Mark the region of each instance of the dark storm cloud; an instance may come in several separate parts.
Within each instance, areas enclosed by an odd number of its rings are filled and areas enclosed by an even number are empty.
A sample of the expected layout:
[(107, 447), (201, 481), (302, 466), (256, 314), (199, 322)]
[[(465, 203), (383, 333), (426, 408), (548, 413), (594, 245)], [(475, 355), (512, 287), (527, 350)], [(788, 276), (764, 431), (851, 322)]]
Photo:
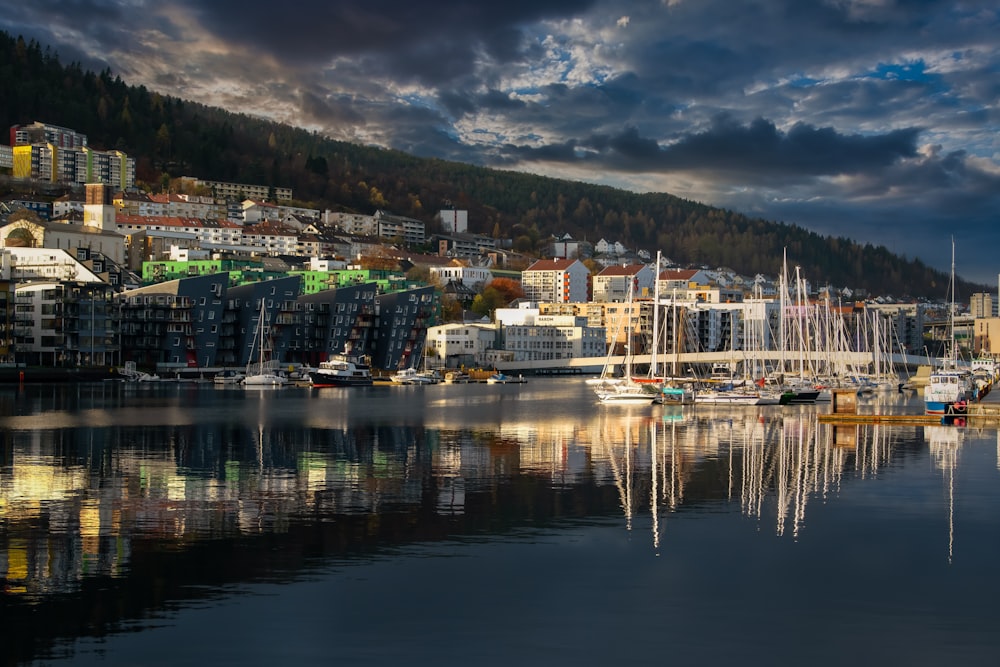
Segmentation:
[(499, 61), (506, 61), (518, 56), (521, 39), (520, 26), (549, 17), (573, 16), (591, 6), (592, 0), (517, 0), (510, 2), (469, 2), (465, 0), (444, 0), (432, 3), (423, 3), (406, 0), (369, 0), (363, 3), (352, 0), (297, 2), (289, 6), (276, 5), (269, 0), (223, 0), (208, 2), (184, 0), (206, 28), (229, 43), (251, 45), (279, 59), (292, 63), (320, 65), (337, 56), (364, 57), (376, 67), (397, 70), (402, 74), (428, 81), (442, 81), (470, 72), (480, 51)]
[(886, 167), (901, 159), (915, 156), (919, 130), (914, 128), (897, 130), (877, 136), (843, 135), (830, 128), (816, 128), (797, 123), (787, 132), (780, 132), (772, 122), (758, 118), (748, 125), (741, 125), (726, 117), (719, 117), (709, 131), (682, 137), (664, 147), (654, 139), (641, 136), (636, 128), (630, 127), (615, 136), (594, 135), (584, 140), (540, 148), (512, 149), (523, 159), (597, 162), (620, 170), (640, 172), (702, 170), (754, 174), (769, 177), (782, 174), (795, 177), (862, 173)]

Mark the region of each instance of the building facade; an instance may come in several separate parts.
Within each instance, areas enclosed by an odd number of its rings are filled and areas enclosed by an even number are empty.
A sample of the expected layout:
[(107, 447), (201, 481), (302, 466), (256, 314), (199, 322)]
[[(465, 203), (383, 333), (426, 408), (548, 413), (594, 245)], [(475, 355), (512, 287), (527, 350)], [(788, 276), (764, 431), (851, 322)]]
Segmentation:
[(522, 272), (521, 283), (527, 300), (542, 303), (579, 303), (589, 301), (590, 289), (590, 272), (579, 260), (573, 259), (538, 260)]

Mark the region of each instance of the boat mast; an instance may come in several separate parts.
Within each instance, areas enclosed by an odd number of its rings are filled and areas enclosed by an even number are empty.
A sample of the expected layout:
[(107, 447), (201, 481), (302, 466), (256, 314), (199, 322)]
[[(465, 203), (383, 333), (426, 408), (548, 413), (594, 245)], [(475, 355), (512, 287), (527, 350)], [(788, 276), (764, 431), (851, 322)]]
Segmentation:
[(660, 307), (659, 288), (659, 282), (661, 251), (657, 250), (656, 261), (654, 272), (654, 290), (653, 327), (652, 344), (650, 366), (650, 376), (653, 380), (658, 377), (658, 364), (659, 328), (659, 311)]
[(950, 357), (953, 365), (957, 365), (957, 354), (955, 338), (955, 249), (954, 238), (952, 235), (951, 240), (951, 285), (950, 323)]

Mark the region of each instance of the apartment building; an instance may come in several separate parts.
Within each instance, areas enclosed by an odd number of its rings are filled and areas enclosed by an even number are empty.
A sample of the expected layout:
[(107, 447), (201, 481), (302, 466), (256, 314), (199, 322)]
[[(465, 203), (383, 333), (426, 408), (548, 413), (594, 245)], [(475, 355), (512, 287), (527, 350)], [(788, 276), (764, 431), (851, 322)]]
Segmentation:
[(546, 259), (537, 261), (522, 272), (521, 281), (526, 299), (540, 303), (576, 303), (589, 301), (590, 291), (590, 271), (577, 259)]

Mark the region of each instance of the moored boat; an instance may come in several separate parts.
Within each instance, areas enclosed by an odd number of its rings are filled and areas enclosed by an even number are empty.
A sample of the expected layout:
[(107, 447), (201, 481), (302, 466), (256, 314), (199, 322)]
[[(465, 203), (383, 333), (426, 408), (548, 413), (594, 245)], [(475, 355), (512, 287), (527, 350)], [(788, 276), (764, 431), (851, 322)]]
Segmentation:
[(373, 382), (370, 366), (359, 357), (345, 354), (336, 354), (319, 364), (317, 368), (308, 369), (307, 373), (313, 387), (371, 386)]
[(397, 371), (389, 378), (394, 384), (407, 385), (424, 385), (437, 383), (434, 378), (413, 368), (408, 368)]
[(928, 384), (924, 389), (925, 412), (929, 414), (946, 414), (963, 411), (968, 402), (976, 397), (973, 387), (971, 374), (963, 369), (942, 369), (931, 374)]

